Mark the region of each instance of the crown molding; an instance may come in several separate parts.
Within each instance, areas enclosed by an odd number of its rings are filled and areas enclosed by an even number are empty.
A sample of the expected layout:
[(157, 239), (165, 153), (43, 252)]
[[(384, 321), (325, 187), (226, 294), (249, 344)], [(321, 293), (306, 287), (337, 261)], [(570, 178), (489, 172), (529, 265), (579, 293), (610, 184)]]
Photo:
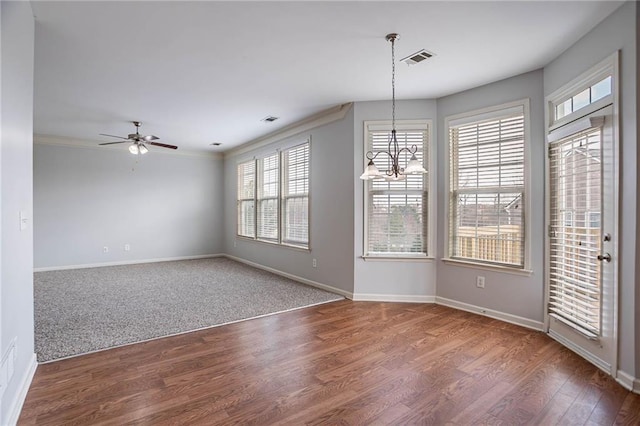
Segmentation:
[(276, 131), (252, 140), (235, 148), (229, 150), (224, 153), (225, 158), (248, 152), (275, 142), (294, 136), (298, 134), (329, 123), (343, 119), (351, 108), (354, 103), (347, 103), (333, 107), (310, 116)]
[[(34, 134), (34, 144), (60, 146), (78, 148), (100, 150), (117, 150), (122, 151), (128, 146), (124, 144), (118, 145), (110, 145), (100, 146), (98, 141), (73, 138), (50, 135)], [(184, 150), (167, 150), (169, 149), (157, 150), (153, 149), (153, 154), (191, 156), (204, 157), (220, 159), (224, 158), (223, 154), (216, 152), (194, 151)]]

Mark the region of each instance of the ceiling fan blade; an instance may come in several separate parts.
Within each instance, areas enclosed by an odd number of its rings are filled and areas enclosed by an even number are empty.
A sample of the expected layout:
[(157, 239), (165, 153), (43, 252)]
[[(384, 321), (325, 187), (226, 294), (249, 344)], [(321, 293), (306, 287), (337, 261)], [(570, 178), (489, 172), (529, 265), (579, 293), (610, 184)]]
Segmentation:
[(173, 149), (177, 149), (179, 147), (172, 145), (155, 142), (148, 142), (149, 145), (157, 146), (167, 148)]
[(159, 139), (159, 137), (152, 135), (148, 135), (141, 138), (145, 140), (146, 141), (151, 141)]
[(121, 139), (130, 140), (127, 138), (123, 137), (114, 135), (104, 134), (100, 134), (98, 135), (104, 136), (113, 137)]
[(101, 143), (98, 145), (105, 145), (118, 144), (130, 142), (128, 140), (124, 140), (124, 141), (111, 142), (105, 143)]

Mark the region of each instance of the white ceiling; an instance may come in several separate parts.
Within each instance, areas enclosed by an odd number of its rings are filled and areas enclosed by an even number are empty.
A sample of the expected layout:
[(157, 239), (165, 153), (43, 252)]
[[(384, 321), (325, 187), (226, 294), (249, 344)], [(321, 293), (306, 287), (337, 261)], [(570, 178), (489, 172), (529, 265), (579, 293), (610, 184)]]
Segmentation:
[[(392, 31), (400, 34), (395, 56), (398, 60), (423, 48), (437, 54), (429, 62), (411, 66), (397, 64), (397, 99), (436, 98), (543, 67), (622, 4), (614, 1), (464, 2), (337, 1), (317, 2), (184, 2), (180, 1), (76, 2), (32, 1), (36, 21), (35, 76), (35, 133), (106, 142), (98, 133), (125, 135), (133, 131), (132, 119), (144, 122), (140, 133), (161, 136), (160, 142), (175, 144), (186, 150), (224, 151), (336, 105), (348, 102), (390, 99), (390, 45), (383, 37)], [(260, 120), (269, 115), (280, 117), (275, 123), (267, 124)], [(213, 142), (223, 143), (218, 149), (209, 145)]]

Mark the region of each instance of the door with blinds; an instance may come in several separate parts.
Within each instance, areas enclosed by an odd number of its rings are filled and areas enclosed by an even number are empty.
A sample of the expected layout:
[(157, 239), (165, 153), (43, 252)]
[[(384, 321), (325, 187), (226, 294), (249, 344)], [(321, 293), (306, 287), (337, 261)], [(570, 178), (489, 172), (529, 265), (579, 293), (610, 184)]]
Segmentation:
[(547, 304), (550, 335), (608, 372), (613, 373), (616, 340), (614, 322), (616, 283), (616, 206), (617, 200), (614, 170), (614, 142), (610, 115), (592, 114), (560, 132), (549, 134), (549, 150), (548, 185), (550, 197), (548, 221)]

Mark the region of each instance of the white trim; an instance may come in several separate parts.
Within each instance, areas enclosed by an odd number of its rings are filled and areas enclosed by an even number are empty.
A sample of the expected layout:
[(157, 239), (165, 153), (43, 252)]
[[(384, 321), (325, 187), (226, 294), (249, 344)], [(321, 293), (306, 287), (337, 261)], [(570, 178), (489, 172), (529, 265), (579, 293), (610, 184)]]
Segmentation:
[(352, 299), (354, 301), (366, 301), (389, 302), (414, 303), (435, 303), (435, 296), (417, 295), (409, 295), (387, 294), (354, 293)]
[(449, 130), (452, 126), (451, 122), (459, 122), (468, 118), (478, 117), (482, 118), (500, 111), (511, 112), (516, 108), (522, 108), (524, 120), (524, 157), (523, 161), (524, 175), (524, 253), (524, 268), (497, 267), (489, 263), (466, 261), (459, 261), (447, 258), (442, 259), (452, 263), (467, 264), (477, 267), (485, 266), (492, 270), (496, 270), (500, 272), (510, 272), (520, 275), (531, 275), (532, 237), (532, 226), (531, 222), (532, 208), (531, 200), (532, 188), (531, 149), (532, 142), (531, 135), (530, 98), (523, 99), (470, 111), (445, 117), (444, 123), (445, 153), (444, 176), (444, 185), (445, 195), (444, 210), (445, 256), (450, 256), (450, 210), (451, 200), (450, 175), (451, 169), (450, 160), (450, 145)]
[(350, 299), (353, 299), (353, 293), (338, 288), (301, 277), (269, 267), (241, 258), (227, 254), (223, 254), (222, 256), (235, 261), (263, 270), (291, 279), (298, 282), (330, 292), (335, 293)]
[(621, 370), (618, 370), (616, 376), (616, 381), (622, 386), (628, 390), (633, 392), (640, 395), (640, 379), (636, 378), (633, 376)]
[(54, 266), (46, 267), (34, 268), (34, 272), (42, 272), (64, 270), (81, 269), (101, 267), (126, 265), (139, 264), (152, 263), (173, 261), (201, 259), (221, 257), (225, 254), (208, 254), (204, 255), (181, 256), (162, 258), (118, 261), (75, 265)]
[(593, 354), (585, 350), (560, 334), (553, 330), (549, 330), (547, 334), (549, 336), (591, 363), (602, 370), (606, 373), (610, 375), (612, 371), (610, 364), (593, 355)]
[(520, 115), (522, 104), (513, 102), (515, 103), (494, 106), (478, 110), (476, 113), (472, 112), (453, 115), (448, 117), (448, 128), (452, 128), (461, 127), (469, 124), (499, 119), (508, 116)]
[(461, 310), (481, 315), (499, 320), (527, 328), (539, 331), (543, 331), (543, 322), (537, 321), (511, 314), (493, 310), (486, 308), (437, 296), (436, 297), (436, 304), (442, 305)]
[(497, 265), (486, 263), (475, 262), (466, 260), (447, 258), (443, 258), (442, 261), (447, 264), (451, 264), (457, 266), (467, 267), (477, 269), (510, 274), (524, 276), (530, 276), (534, 273), (532, 270), (513, 267)]
[[(408, 120), (398, 119), (395, 125), (396, 130), (401, 131), (411, 131), (413, 130), (422, 131), (431, 125), (432, 119), (420, 119), (416, 120), (406, 119)], [(374, 131), (392, 131), (392, 120), (364, 120), (365, 130)], [(365, 165), (369, 161), (365, 159)], [(365, 147), (366, 145), (366, 138), (365, 140)]]
[(34, 376), (38, 365), (36, 354), (34, 353), (31, 358), (26, 371), (22, 378), (16, 394), (13, 400), (9, 402), (7, 424), (12, 426), (17, 424), (21, 411)]
[[(110, 145), (100, 146), (99, 143), (110, 142), (105, 140), (78, 139), (74, 138), (40, 134), (34, 134), (34, 144), (43, 145), (49, 145), (78, 148), (100, 150), (111, 150), (126, 151), (127, 145)], [(196, 151), (180, 149), (175, 150), (171, 149), (153, 149), (152, 147), (150, 154), (162, 154), (203, 157), (222, 159), (224, 158), (223, 154), (218, 152)]]
[(250, 141), (236, 148), (231, 149), (223, 154), (226, 157), (233, 156), (255, 150), (268, 144), (282, 140), (310, 130), (323, 125), (328, 124), (343, 119), (351, 108), (352, 103), (347, 103), (322, 111), (276, 131)]

